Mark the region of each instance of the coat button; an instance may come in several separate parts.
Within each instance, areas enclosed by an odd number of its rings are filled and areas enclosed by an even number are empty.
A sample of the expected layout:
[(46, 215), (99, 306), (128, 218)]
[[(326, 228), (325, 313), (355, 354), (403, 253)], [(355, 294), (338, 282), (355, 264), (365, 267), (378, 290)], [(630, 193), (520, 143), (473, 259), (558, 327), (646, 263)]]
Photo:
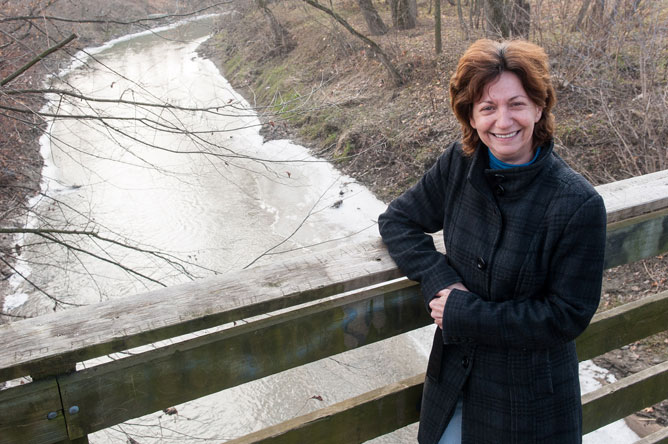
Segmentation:
[(499, 184), (495, 186), (494, 191), (496, 195), (501, 196), (505, 193), (505, 190), (503, 186)]
[(478, 257), (477, 262), (477, 268), (481, 270), (485, 270), (487, 266), (486, 262), (482, 257)]
[(464, 356), (461, 362), (464, 369), (468, 368), (470, 362), (468, 356)]

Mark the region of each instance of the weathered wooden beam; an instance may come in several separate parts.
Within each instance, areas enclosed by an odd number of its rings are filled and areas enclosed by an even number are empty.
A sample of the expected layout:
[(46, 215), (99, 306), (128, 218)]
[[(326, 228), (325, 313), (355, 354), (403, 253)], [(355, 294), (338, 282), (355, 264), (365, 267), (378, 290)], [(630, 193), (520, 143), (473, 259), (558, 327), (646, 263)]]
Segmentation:
[(634, 444), (668, 444), (668, 427), (664, 427), (664, 428), (658, 431), (646, 436), (643, 438), (635, 442)]
[(316, 442), (321, 444), (360, 443), (388, 433), (418, 421), (419, 417), (418, 407), (421, 400), (424, 374), (420, 374), (396, 383), (368, 392), (333, 405), (227, 442), (227, 444), (248, 444), (252, 443), (273, 444), (286, 444)]
[(587, 329), (576, 341), (579, 361), (587, 360), (602, 354), (638, 340), (666, 330), (668, 326), (668, 291), (643, 298), (596, 314)]
[(64, 440), (68, 438), (65, 421), (63, 414), (58, 386), (55, 377), (42, 380), (0, 391), (0, 444), (16, 444), (20, 443), (43, 444), (49, 444)]
[(400, 277), (399, 272), (381, 242), (376, 240), (302, 258), (289, 259), (281, 263), (241, 271), (218, 277), (170, 287), (147, 293), (6, 324), (0, 326), (0, 382), (31, 374), (44, 374), (54, 367), (63, 368), (78, 362), (250, 317)]
[[(70, 437), (78, 437), (127, 420), (247, 382), (412, 330), (430, 323), (418, 286), (412, 282), (404, 279), (378, 288), (360, 290), (257, 319), (223, 330), (59, 377), (59, 382)], [(68, 413), (71, 406), (77, 405), (78, 411), (74, 416)]]
[(604, 198), (609, 223), (627, 219), (663, 209), (668, 208), (668, 169), (653, 173), (597, 186), (597, 190)]
[(662, 253), (668, 251), (668, 208), (660, 211), (609, 224), (607, 230), (605, 261), (605, 267), (608, 268), (652, 257)]
[(582, 399), (583, 409), (583, 433), (588, 433), (649, 406), (668, 398), (668, 361), (659, 364), (602, 387), (596, 391), (583, 395)]

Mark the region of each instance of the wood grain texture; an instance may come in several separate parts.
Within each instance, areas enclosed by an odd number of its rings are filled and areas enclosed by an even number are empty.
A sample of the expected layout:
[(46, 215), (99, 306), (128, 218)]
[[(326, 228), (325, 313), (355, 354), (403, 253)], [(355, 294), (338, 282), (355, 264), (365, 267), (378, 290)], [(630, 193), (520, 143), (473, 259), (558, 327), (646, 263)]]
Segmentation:
[[(404, 279), (370, 289), (359, 290), (242, 324), (234, 327), (64, 376), (59, 377), (65, 412), (72, 404), (81, 407), (76, 416), (67, 416), (69, 435), (75, 437), (177, 404), (367, 344), (429, 324), (431, 320), (425, 313), (423, 299), (416, 284)], [(668, 291), (614, 309), (596, 316), (587, 330), (578, 340), (578, 350), (581, 359), (587, 359), (638, 339), (665, 330), (668, 301)]]
[(583, 433), (588, 433), (614, 421), (625, 417), (635, 412), (668, 398), (668, 360), (662, 363), (646, 369), (603, 387), (582, 397), (583, 411)]
[[(48, 374), (81, 361), (235, 321), (396, 278), (401, 275), (380, 241), (375, 241), (339, 250), (289, 261), (281, 264), (252, 269), (108, 302), (69, 310), (0, 326), (0, 340), (6, 345), (0, 351), (0, 380), (7, 380), (30, 374)], [(668, 250), (668, 211), (635, 218), (631, 224), (624, 222), (617, 223), (609, 230), (606, 254), (607, 265), (612, 266), (618, 263), (658, 254)]]
[[(150, 412), (401, 333), (429, 323), (417, 285), (405, 279), (387, 283), (401, 275), (379, 240), (343, 248), (138, 295), (0, 326), (0, 380), (8, 380), (21, 376), (59, 374), (58, 379), (50, 378), (0, 392), (0, 444), (15, 442), (48, 443), (85, 441), (85, 434)], [(668, 171), (598, 187), (606, 202), (609, 224), (605, 266), (612, 266), (668, 251)], [(309, 426), (298, 426), (303, 437), (304, 430), (330, 436), (351, 421), (379, 421), (371, 436), (361, 425), (335, 442), (354, 442), (388, 432), (390, 427), (414, 417), (410, 402), (422, 388), (417, 381), (408, 386), (384, 388), (374, 394), (341, 403), (342, 411), (308, 419)], [(581, 360), (666, 329), (668, 318), (668, 298), (665, 293), (597, 315), (588, 330), (577, 341)], [(668, 397), (665, 363), (624, 380), (605, 393), (598, 391), (584, 398), (588, 428), (622, 413), (616, 404), (641, 405), (656, 397)], [(64, 374), (77, 362), (236, 321), (239, 325), (73, 374)], [(80, 413), (71, 416), (67, 411), (72, 404), (80, 407)], [(44, 409), (57, 412), (55, 419), (48, 421)]]
[(580, 361), (590, 359), (622, 346), (663, 331), (668, 327), (668, 292), (662, 292), (596, 314), (587, 329), (576, 339), (578, 357)]
[(664, 427), (664, 428), (645, 437), (637, 441), (633, 444), (668, 444), (668, 427)]
[[(342, 402), (293, 419), (228, 442), (228, 444), (289, 444), (297, 442), (316, 442), (324, 444), (353, 443), (360, 443), (377, 436), (385, 434), (417, 421), (419, 417), (414, 404), (422, 392), (424, 377), (424, 373), (395, 384), (389, 385)], [(668, 361), (606, 386), (582, 397), (583, 411), (583, 433), (588, 433), (650, 405), (665, 399), (668, 395)], [(666, 429), (646, 438), (646, 443), (664, 443), (668, 435)]]
[(604, 197), (609, 223), (638, 216), (655, 211), (668, 208), (668, 169), (658, 172), (597, 186), (597, 191)]
[(656, 212), (609, 224), (607, 230), (605, 261), (605, 267), (608, 268), (652, 257), (668, 250), (668, 208)]
[[(57, 382), (55, 378), (48, 379), (17, 386), (0, 391), (0, 444), (16, 444), (20, 443), (41, 444), (49, 444), (68, 439)], [(56, 417), (49, 421), (48, 416), (52, 411)]]
[[(30, 374), (41, 375), (53, 373), (74, 363), (204, 329), (392, 279), (401, 275), (380, 241), (375, 240), (301, 258), (290, 259), (280, 264), (264, 266), (103, 303), (69, 310), (0, 326), (0, 340), (5, 345), (0, 352), (0, 380), (7, 380)], [(666, 210), (658, 216), (643, 216), (629, 223), (622, 222), (611, 225), (606, 253), (607, 266), (611, 266), (664, 252), (668, 247), (668, 219)], [(600, 187), (612, 220), (653, 211), (668, 206), (668, 192), (662, 188), (668, 178), (668, 171)]]

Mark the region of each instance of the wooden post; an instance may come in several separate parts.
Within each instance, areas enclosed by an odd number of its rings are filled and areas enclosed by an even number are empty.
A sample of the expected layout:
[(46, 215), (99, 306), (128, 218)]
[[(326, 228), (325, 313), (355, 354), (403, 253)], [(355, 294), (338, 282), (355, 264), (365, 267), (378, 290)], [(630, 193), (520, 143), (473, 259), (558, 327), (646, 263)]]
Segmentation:
[(58, 392), (58, 397), (60, 401), (60, 408), (55, 412), (51, 412), (47, 414), (47, 418), (57, 412), (58, 417), (63, 418), (67, 437), (55, 444), (89, 444), (87, 434), (76, 436), (71, 439), (71, 428), (68, 423), (71, 422), (70, 418), (78, 414), (80, 409), (75, 405), (70, 406), (63, 405), (64, 399), (62, 395), (60, 384), (59, 377), (76, 372), (76, 363), (61, 363), (61, 365), (57, 365), (48, 372), (41, 374), (32, 374), (33, 381), (39, 381), (43, 379), (51, 380), (55, 379)]

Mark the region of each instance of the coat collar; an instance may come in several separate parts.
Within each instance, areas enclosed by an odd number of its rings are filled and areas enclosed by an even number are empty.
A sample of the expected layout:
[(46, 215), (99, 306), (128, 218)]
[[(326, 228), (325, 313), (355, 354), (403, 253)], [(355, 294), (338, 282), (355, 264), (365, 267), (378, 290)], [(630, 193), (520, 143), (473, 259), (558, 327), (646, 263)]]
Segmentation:
[(495, 198), (517, 198), (522, 196), (524, 191), (543, 171), (547, 171), (554, 162), (553, 149), (553, 141), (549, 141), (542, 146), (540, 154), (536, 161), (527, 166), (498, 170), (489, 168), (487, 148), (484, 144), (480, 143), (474, 154), (467, 176), (467, 180), (482, 194), (493, 201)]

